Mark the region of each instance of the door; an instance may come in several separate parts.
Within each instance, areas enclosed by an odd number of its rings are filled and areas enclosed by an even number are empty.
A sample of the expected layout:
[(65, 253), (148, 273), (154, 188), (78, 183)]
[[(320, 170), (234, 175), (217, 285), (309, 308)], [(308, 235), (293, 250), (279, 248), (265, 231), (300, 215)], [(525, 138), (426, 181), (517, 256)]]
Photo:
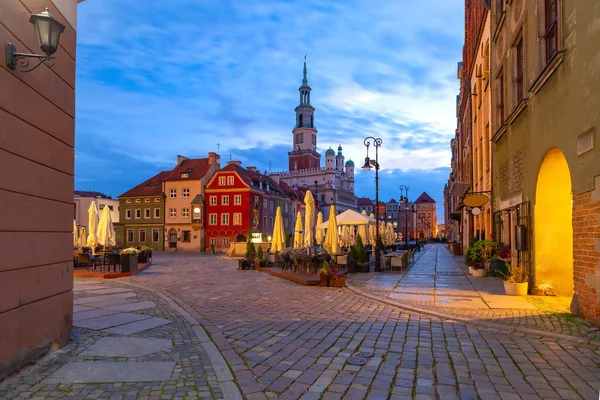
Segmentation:
[(173, 229), (172, 228), (169, 232), (169, 248), (173, 249), (177, 248), (177, 232)]

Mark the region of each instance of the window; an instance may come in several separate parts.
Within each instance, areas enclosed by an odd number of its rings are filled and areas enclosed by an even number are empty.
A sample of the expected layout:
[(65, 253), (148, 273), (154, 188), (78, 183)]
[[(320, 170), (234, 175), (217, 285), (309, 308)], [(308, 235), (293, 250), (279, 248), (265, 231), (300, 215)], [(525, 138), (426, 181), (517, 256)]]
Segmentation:
[(498, 119), (499, 117), (498, 124), (500, 125), (503, 123), (505, 118), (504, 113), (504, 76), (503, 69), (501, 69), (497, 77), (497, 92), (498, 100), (497, 104), (498, 114)]
[(517, 105), (524, 97), (524, 68), (523, 45), (523, 39), (521, 35), (515, 47), (516, 62), (515, 75), (516, 94), (517, 98), (516, 97)]
[(193, 208), (193, 219), (197, 220), (201, 219), (201, 208), (197, 206)]
[(265, 198), (263, 201), (263, 209), (266, 210), (267, 210), (268, 206), (268, 202)]
[(169, 211), (169, 217), (172, 218), (176, 218), (177, 214), (176, 209), (174, 208), (170, 208)]
[(159, 229), (153, 229), (152, 232), (152, 241), (155, 242), (159, 242)]
[(225, 213), (221, 214), (221, 225), (229, 225), (229, 215), (228, 213)]
[(137, 199), (136, 198), (135, 203), (141, 203), (141, 199)]
[(270, 217), (270, 227), (272, 228), (274, 226), (273, 223), (273, 217)]
[(264, 229), (267, 225), (267, 218), (265, 215), (263, 218), (263, 227)]
[(151, 210), (149, 209), (145, 209), (144, 212), (144, 218), (147, 219), (151, 218)]
[(141, 217), (141, 209), (136, 209), (135, 212), (135, 217), (136, 219), (140, 219)]
[(216, 213), (213, 213), (209, 214), (209, 225), (217, 225), (217, 215)]
[(220, 186), (225, 185), (226, 179), (224, 176), (220, 176), (222, 177), (219, 177), (219, 184)]
[(147, 198), (143, 201), (146, 203), (150, 203), (150, 199), (148, 198)]
[(233, 225), (241, 225), (242, 223), (242, 214), (240, 213), (234, 213), (233, 216)]
[(190, 196), (190, 189), (188, 188), (183, 188), (182, 191), (182, 197), (185, 198), (189, 198)]
[(139, 232), (139, 241), (141, 242), (145, 242), (146, 240), (146, 230), (144, 229), (140, 229)]
[(259, 201), (259, 197), (257, 196), (255, 196), (254, 203), (257, 203)]
[(160, 218), (160, 210), (159, 208), (155, 208), (154, 211), (154, 218)]
[(132, 229), (128, 229), (127, 232), (127, 241), (129, 242), (133, 242), (134, 240), (134, 231)]
[(234, 205), (241, 205), (242, 201), (242, 196), (240, 195), (234, 195)]
[(229, 205), (229, 195), (223, 195), (222, 198), (222, 202), (221, 200), (222, 205)]
[(222, 241), (224, 249), (225, 248), (229, 248), (230, 241), (229, 238), (224, 238)]
[(126, 203), (129, 204), (131, 203), (131, 199), (126, 199)]
[(132, 211), (131, 209), (127, 209), (126, 212), (126, 219), (131, 219), (132, 215)]
[(295, 144), (299, 144), (303, 143), (303, 135), (301, 134), (296, 134), (295, 137)]
[[(313, 134), (312, 137), (312, 144), (315, 145), (317, 144), (316, 135)], [(312, 128), (312, 124), (311, 122), (311, 126)]]
[(550, 61), (557, 52), (558, 48), (558, 9), (557, 0), (545, 0), (545, 29), (546, 51), (546, 62)]
[(189, 176), (189, 174), (187, 173), (181, 173), (181, 175), (180, 175), (182, 179), (188, 178)]
[(156, 203), (160, 202), (160, 198), (155, 198), (154, 201)]
[(168, 197), (172, 198), (176, 198), (177, 196), (177, 190), (175, 189), (170, 189), (170, 196)]
[(211, 238), (210, 241), (211, 247), (216, 247), (217, 245), (217, 239), (215, 238)]
[(227, 179), (227, 184), (230, 185), (234, 185), (234, 178), (233, 176), (229, 176)]
[(183, 235), (182, 236), (182, 241), (185, 242), (191, 242), (191, 231), (182, 231)]
[(217, 205), (217, 196), (210, 196), (210, 205)]
[(189, 208), (182, 208), (182, 217), (187, 218), (189, 217), (190, 212)]

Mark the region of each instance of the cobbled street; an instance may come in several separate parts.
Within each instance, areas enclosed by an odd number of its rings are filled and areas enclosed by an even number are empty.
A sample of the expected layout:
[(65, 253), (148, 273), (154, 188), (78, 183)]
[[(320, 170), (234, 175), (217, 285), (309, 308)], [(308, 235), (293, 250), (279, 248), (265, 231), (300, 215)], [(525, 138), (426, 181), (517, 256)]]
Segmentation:
[[(0, 398), (141, 398), (146, 399), (201, 398), (373, 399), (597, 399), (600, 386), (600, 348), (589, 344), (579, 344), (547, 337), (487, 329), (404, 310), (369, 299), (344, 289), (301, 286), (257, 271), (238, 271), (236, 261), (213, 255), (186, 253), (155, 253), (152, 267), (134, 277), (108, 281), (75, 279), (76, 304), (83, 287), (91, 285), (131, 291), (141, 300), (156, 303), (152, 316), (174, 322), (128, 336), (172, 339), (176, 347), (149, 358), (175, 363), (173, 375), (167, 380), (133, 384), (95, 383), (59, 383), (51, 375), (62, 365), (82, 360), (82, 352), (100, 338), (119, 336), (115, 333), (75, 327), (70, 345), (0, 383)], [(219, 353), (213, 357), (209, 348), (190, 333), (201, 325)], [(348, 358), (361, 352), (373, 353), (365, 365), (350, 365)], [(221, 373), (231, 373), (239, 391), (228, 394)], [(109, 363), (150, 361), (146, 358), (97, 358), (92, 360)], [(222, 356), (231, 369), (219, 372), (217, 359)]]

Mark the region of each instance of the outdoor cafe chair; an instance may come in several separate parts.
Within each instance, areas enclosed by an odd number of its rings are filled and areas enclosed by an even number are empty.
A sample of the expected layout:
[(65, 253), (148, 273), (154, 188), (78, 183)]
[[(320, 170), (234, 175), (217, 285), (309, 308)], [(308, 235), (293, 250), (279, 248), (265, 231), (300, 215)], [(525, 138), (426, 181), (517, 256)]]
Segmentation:
[(88, 268), (91, 262), (93, 261), (91, 261), (88, 253), (79, 253), (77, 259), (77, 267), (79, 268), (83, 266), (83, 267)]
[(402, 256), (398, 256), (390, 257), (390, 269), (393, 270), (395, 266), (400, 268), (400, 271), (402, 271), (405, 265), (404, 261), (405, 259), (403, 254)]

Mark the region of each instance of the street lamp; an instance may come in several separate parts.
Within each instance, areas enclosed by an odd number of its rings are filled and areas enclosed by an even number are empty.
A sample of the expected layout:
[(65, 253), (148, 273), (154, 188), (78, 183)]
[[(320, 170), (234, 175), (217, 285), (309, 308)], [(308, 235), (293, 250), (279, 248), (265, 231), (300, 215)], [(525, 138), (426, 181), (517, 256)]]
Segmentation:
[[(405, 244), (407, 247), (408, 243), (407, 226), (408, 204), (408, 195), (409, 187), (405, 185), (401, 185), (400, 188), (401, 195), (400, 198), (400, 204), (402, 204), (402, 201), (405, 200), (404, 208), (405, 210), (405, 227), (404, 232)], [(402, 193), (405, 192), (406, 196), (404, 197)]]
[[(375, 167), (375, 179), (376, 201), (376, 230), (375, 253), (375, 272), (381, 272), (380, 259), (380, 250), (379, 245), (380, 241), (379, 222), (378, 180), (378, 173), (379, 169), (378, 158), (378, 149), (382, 143), (382, 138), (367, 137), (364, 141), (364, 145), (366, 146), (367, 150), (367, 155), (365, 159), (365, 163), (362, 168), (362, 169), (366, 171), (370, 171), (372, 167)], [(371, 160), (369, 157), (369, 147), (371, 143), (372, 142), (376, 152), (375, 160)]]

